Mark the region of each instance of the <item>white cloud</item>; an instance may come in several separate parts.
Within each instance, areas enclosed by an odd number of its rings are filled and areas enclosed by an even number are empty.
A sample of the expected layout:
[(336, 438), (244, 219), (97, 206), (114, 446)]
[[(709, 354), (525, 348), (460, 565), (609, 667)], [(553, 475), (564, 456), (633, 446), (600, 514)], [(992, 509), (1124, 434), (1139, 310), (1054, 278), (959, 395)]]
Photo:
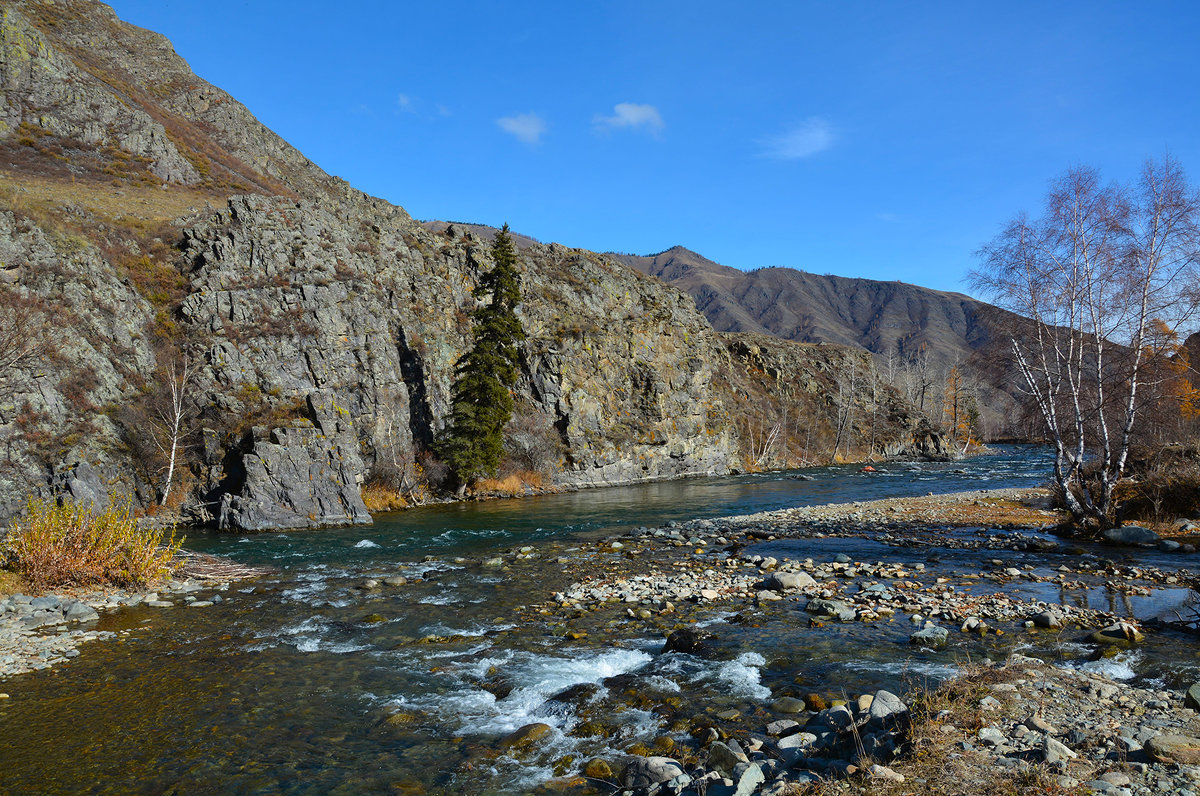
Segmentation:
[(614, 107), (612, 116), (597, 115), (594, 120), (599, 128), (608, 130), (621, 128), (640, 129), (645, 129), (656, 135), (664, 129), (665, 124), (659, 111), (655, 106), (647, 104), (625, 103), (618, 103)]
[(818, 117), (811, 117), (783, 133), (778, 135), (765, 137), (758, 140), (762, 156), (782, 160), (794, 160), (809, 157), (831, 147), (835, 140), (834, 132), (827, 121)]
[(546, 132), (546, 124), (540, 116), (532, 112), (498, 119), (497, 124), (502, 130), (512, 135), (520, 141), (530, 145), (539, 144), (541, 136)]
[(401, 93), (397, 95), (397, 106), (401, 111), (410, 112), (415, 112), (412, 98), (406, 94)]

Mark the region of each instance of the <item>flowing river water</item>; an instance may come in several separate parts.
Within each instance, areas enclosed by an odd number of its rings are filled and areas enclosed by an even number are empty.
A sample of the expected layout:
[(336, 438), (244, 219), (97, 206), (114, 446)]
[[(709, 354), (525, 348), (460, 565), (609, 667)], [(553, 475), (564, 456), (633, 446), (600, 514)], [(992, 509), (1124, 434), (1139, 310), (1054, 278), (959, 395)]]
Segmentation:
[[(102, 616), (98, 629), (132, 632), (87, 645), (78, 660), (5, 683), (13, 698), (0, 702), (0, 793), (501, 793), (524, 792), (557, 773), (574, 773), (586, 760), (666, 737), (686, 738), (690, 718), (735, 710), (757, 731), (770, 698), (785, 693), (855, 694), (881, 687), (902, 691), (953, 675), (957, 662), (1027, 647), (1064, 665), (1096, 668), (1120, 678), (1188, 685), (1200, 676), (1196, 645), (1184, 637), (1158, 632), (1136, 652), (1089, 663), (1091, 648), (1065, 636), (1041, 643), (1018, 629), (997, 638), (954, 633), (947, 649), (932, 652), (904, 644), (911, 629), (905, 620), (812, 627), (792, 603), (739, 615), (718, 603), (691, 616), (718, 634), (728, 654), (715, 662), (662, 651), (663, 627), (617, 617), (568, 642), (561, 622), (526, 610), (572, 583), (574, 566), (596, 555), (597, 539), (632, 528), (805, 505), (1044, 483), (1048, 462), (1038, 449), (1006, 446), (993, 455), (950, 464), (894, 464), (868, 477), (852, 467), (815, 468), (806, 482), (787, 473), (688, 480), (530, 498), (435, 506), (380, 517), (369, 527), (245, 535), (190, 534), (186, 547), (277, 568), (278, 574), (233, 585), (208, 609), (130, 608)], [(867, 538), (780, 539), (755, 546), (758, 553), (822, 561), (843, 553), (862, 561), (920, 561), (948, 577), (980, 571), (982, 558), (1045, 571), (1085, 556), (1122, 558), (1126, 552), (1100, 548), (1063, 554), (895, 548)], [(1007, 588), (1027, 598), (1059, 600), (1148, 617), (1164, 615), (1192, 598), (1188, 589), (1156, 589), (1147, 597), (1126, 597), (1102, 587), (1062, 595), (1051, 584), (1025, 583)], [(503, 736), (534, 721), (550, 725), (552, 733), (526, 754), (500, 747)], [(530, 545), (536, 556), (500, 568), (483, 564), (488, 557)], [(370, 591), (358, 588), (367, 577), (409, 576), (406, 586)], [(1137, 560), (1175, 569), (1191, 558), (1145, 552)], [(600, 682), (566, 701), (549, 699), (570, 687)]]

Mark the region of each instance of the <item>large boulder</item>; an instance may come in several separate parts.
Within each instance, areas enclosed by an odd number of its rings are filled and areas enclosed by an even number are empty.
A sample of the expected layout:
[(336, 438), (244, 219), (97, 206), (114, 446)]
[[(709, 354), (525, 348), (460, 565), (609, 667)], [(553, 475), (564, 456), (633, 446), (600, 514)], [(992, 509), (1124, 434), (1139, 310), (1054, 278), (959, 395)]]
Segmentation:
[(646, 788), (669, 781), (685, 773), (682, 767), (676, 760), (665, 757), (636, 757), (625, 766), (620, 776), (620, 783), (623, 788)]
[(1200, 765), (1200, 739), (1193, 737), (1171, 734), (1164, 734), (1152, 738), (1147, 742), (1145, 747), (1150, 756), (1157, 761), (1165, 763), (1175, 763), (1183, 765)]
[(1101, 535), (1108, 543), (1118, 545), (1148, 545), (1157, 544), (1160, 540), (1159, 535), (1150, 529), (1142, 526), (1131, 525), (1104, 529)]

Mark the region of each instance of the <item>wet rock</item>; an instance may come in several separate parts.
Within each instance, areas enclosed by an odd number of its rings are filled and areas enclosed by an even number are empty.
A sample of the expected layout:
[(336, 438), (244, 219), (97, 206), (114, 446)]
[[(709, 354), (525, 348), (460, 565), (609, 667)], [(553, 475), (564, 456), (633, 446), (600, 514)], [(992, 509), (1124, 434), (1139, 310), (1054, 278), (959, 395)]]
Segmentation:
[(685, 653), (699, 657), (706, 658), (714, 656), (717, 652), (716, 641), (716, 636), (706, 631), (684, 628), (672, 632), (667, 638), (663, 649), (663, 653), (672, 652)]
[(947, 643), (948, 637), (948, 630), (943, 627), (935, 625), (929, 625), (924, 628), (912, 634), (909, 639), (909, 644), (919, 645), (933, 648), (943, 646)]
[(806, 710), (806, 704), (803, 700), (788, 696), (784, 696), (777, 699), (772, 702), (771, 707), (775, 712), (789, 714), (801, 713)]
[(553, 730), (549, 725), (542, 723), (533, 723), (521, 727), (500, 740), (499, 745), (501, 749), (509, 750), (522, 751), (529, 748)]
[(1160, 541), (1159, 535), (1150, 529), (1142, 526), (1131, 525), (1105, 529), (1101, 535), (1109, 543), (1119, 545), (1133, 545), (1156, 544)]
[(1129, 622), (1119, 621), (1092, 633), (1089, 637), (1094, 643), (1114, 645), (1124, 645), (1142, 643), (1143, 635), (1137, 626)]
[(1175, 763), (1183, 765), (1200, 765), (1200, 739), (1193, 737), (1174, 734), (1163, 734), (1152, 738), (1145, 744), (1145, 749), (1154, 760), (1166, 763)]
[(562, 702), (578, 706), (586, 703), (601, 690), (600, 686), (594, 683), (581, 683), (572, 686), (550, 697), (550, 701)]
[(665, 757), (637, 757), (630, 761), (623, 769), (620, 776), (620, 785), (625, 788), (648, 788), (655, 785), (667, 782), (685, 773), (681, 765), (675, 760)]
[(588, 778), (606, 781), (614, 780), (614, 774), (611, 767), (607, 761), (599, 758), (596, 758), (589, 761), (583, 769), (583, 775)]
[(852, 622), (857, 616), (856, 609), (841, 601), (819, 598), (808, 601), (805, 610), (809, 613), (819, 617), (835, 619), (841, 622)]

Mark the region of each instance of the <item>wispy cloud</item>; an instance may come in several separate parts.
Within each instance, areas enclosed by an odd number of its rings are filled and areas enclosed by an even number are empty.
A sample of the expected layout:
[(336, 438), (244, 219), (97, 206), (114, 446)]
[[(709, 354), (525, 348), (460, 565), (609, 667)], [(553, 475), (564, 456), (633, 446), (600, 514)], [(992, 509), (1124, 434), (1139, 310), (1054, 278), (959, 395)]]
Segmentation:
[(810, 117), (782, 134), (764, 137), (758, 140), (761, 156), (782, 160), (794, 160), (807, 158), (831, 147), (835, 141), (835, 135), (831, 126), (826, 120), (818, 117)]
[(413, 100), (409, 95), (403, 93), (397, 94), (397, 106), (402, 112), (415, 113), (416, 111)]
[(613, 115), (609, 116), (599, 114), (593, 119), (598, 129), (609, 130), (625, 128), (645, 130), (656, 136), (665, 128), (665, 124), (659, 111), (655, 106), (647, 104), (627, 103), (617, 103), (613, 109)]
[(512, 135), (520, 141), (530, 145), (537, 145), (546, 130), (546, 123), (538, 114), (530, 112), (498, 119), (496, 123), (504, 131)]

